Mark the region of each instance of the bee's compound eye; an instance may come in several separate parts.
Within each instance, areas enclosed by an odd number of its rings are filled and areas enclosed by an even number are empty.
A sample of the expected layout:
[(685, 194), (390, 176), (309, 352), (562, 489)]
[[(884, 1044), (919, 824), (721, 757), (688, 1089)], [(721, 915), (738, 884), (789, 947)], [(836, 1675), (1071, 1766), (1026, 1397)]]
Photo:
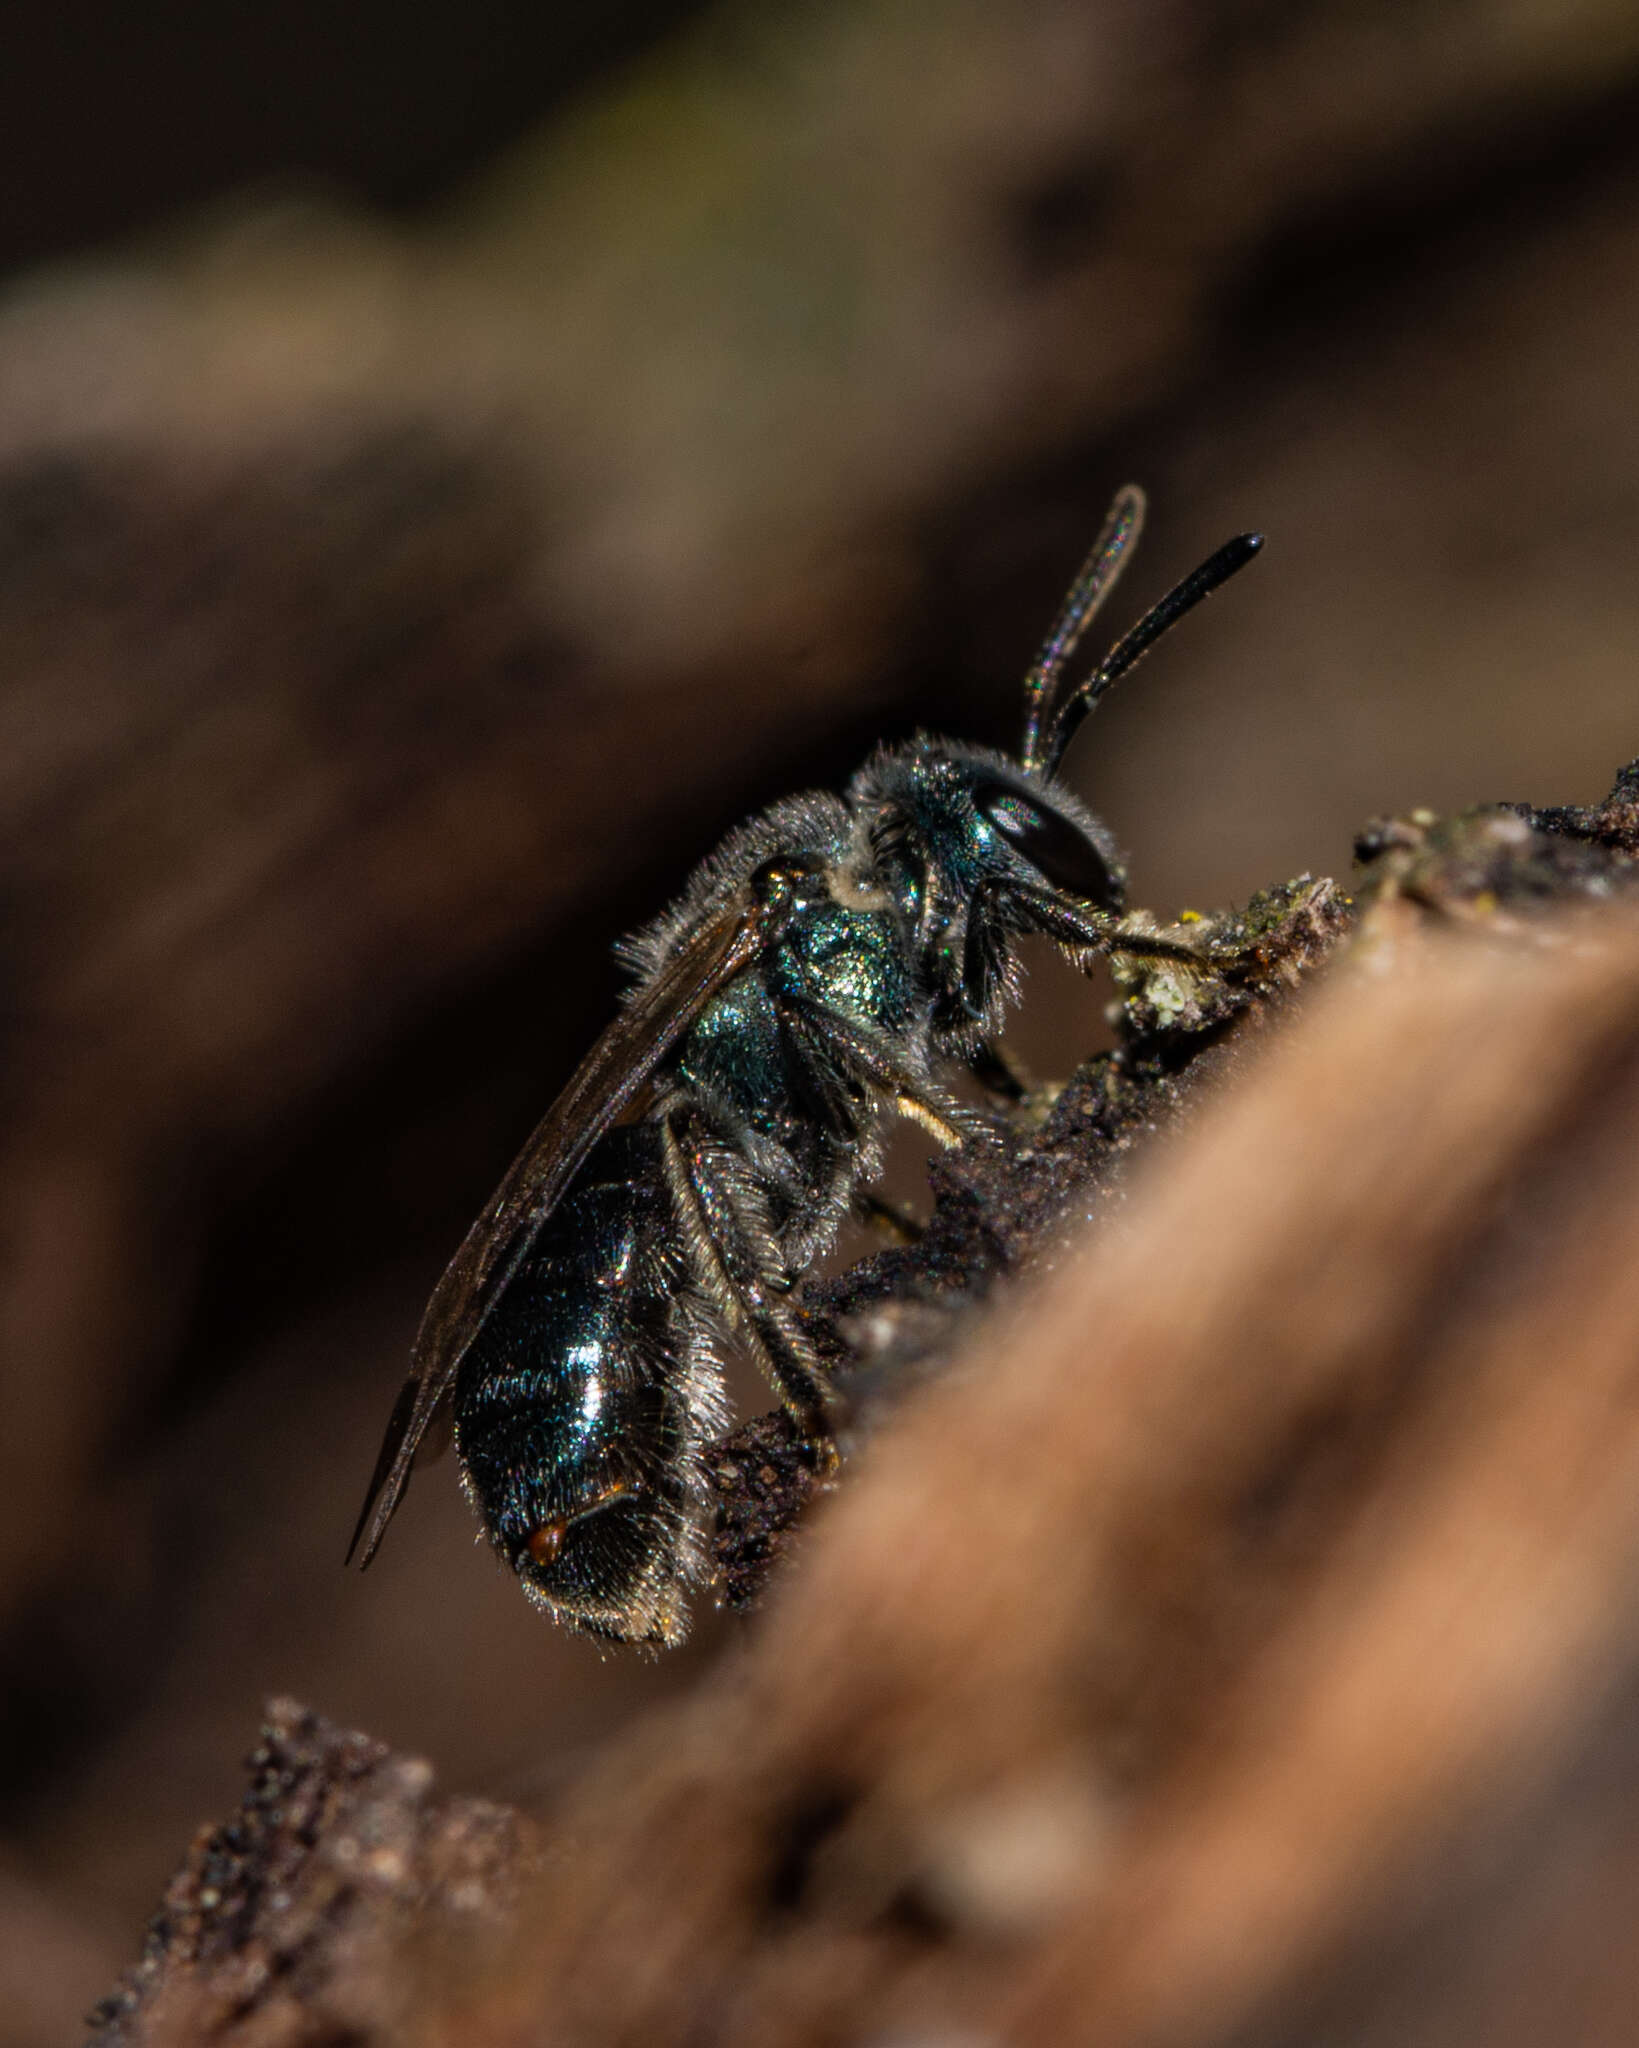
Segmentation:
[(1055, 811), (1042, 808), (1016, 790), (1000, 783), (983, 783), (973, 791), (973, 800), (981, 816), (1054, 886), (1100, 908), (1119, 909), (1121, 897), (1103, 854), (1082, 829)]

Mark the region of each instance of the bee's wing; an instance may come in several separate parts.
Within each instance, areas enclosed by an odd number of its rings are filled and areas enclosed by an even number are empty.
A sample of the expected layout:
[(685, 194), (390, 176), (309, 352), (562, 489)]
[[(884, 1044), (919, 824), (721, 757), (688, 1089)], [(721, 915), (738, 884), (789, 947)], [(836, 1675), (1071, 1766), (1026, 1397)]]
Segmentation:
[(678, 952), (601, 1036), (537, 1127), (464, 1240), (429, 1301), (413, 1348), (411, 1372), (395, 1404), (347, 1559), (363, 1544), (360, 1566), (368, 1566), (403, 1495), (418, 1446), (436, 1414), (449, 1399), (461, 1360), (542, 1226), (593, 1148), (710, 999), (764, 951), (772, 933), (764, 908), (743, 894), (685, 939)]

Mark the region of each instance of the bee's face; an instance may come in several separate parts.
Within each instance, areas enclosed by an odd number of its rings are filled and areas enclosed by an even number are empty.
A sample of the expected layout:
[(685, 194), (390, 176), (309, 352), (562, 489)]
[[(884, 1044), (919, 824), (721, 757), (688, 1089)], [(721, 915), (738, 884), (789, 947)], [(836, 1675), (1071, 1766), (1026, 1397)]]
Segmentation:
[(918, 900), (943, 893), (965, 902), (977, 892), (1020, 912), (1019, 928), (1027, 928), (1032, 903), (1067, 900), (1097, 912), (1119, 912), (1123, 898), (1123, 876), (1109, 832), (1064, 788), (1002, 756), (950, 742), (919, 741), (876, 759), (855, 785), (855, 798), (873, 809), (882, 822), (878, 834), (885, 861), (907, 873), (907, 888)]

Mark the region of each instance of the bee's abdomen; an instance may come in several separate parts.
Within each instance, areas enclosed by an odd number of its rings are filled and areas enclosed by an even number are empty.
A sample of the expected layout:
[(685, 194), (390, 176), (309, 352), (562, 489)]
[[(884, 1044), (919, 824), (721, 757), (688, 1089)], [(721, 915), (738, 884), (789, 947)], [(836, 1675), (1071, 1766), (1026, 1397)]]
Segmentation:
[(606, 1134), (543, 1229), (463, 1360), (454, 1398), (456, 1440), (466, 1482), (494, 1544), (539, 1599), (570, 1620), (619, 1635), (651, 1633), (643, 1599), (659, 1564), (673, 1569), (688, 1517), (693, 1421), (681, 1350), (687, 1340), (677, 1308), (684, 1284), (678, 1260), (668, 1250), (675, 1237), (656, 1128), (642, 1124)]

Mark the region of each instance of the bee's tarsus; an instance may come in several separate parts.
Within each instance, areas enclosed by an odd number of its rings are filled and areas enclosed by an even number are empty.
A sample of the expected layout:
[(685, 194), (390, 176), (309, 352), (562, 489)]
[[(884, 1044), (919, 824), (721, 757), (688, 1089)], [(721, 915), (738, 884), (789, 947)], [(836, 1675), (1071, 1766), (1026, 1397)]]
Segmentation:
[(897, 1246), (909, 1246), (919, 1242), (924, 1233), (923, 1226), (908, 1206), (889, 1202), (870, 1190), (863, 1190), (854, 1197), (853, 1210), (860, 1221)]
[(1170, 939), (1163, 934), (1137, 929), (1118, 927), (1108, 935), (1104, 949), (1108, 954), (1126, 959), (1171, 963), (1185, 967), (1199, 973), (1209, 973), (1213, 967), (1210, 957), (1187, 942)]

